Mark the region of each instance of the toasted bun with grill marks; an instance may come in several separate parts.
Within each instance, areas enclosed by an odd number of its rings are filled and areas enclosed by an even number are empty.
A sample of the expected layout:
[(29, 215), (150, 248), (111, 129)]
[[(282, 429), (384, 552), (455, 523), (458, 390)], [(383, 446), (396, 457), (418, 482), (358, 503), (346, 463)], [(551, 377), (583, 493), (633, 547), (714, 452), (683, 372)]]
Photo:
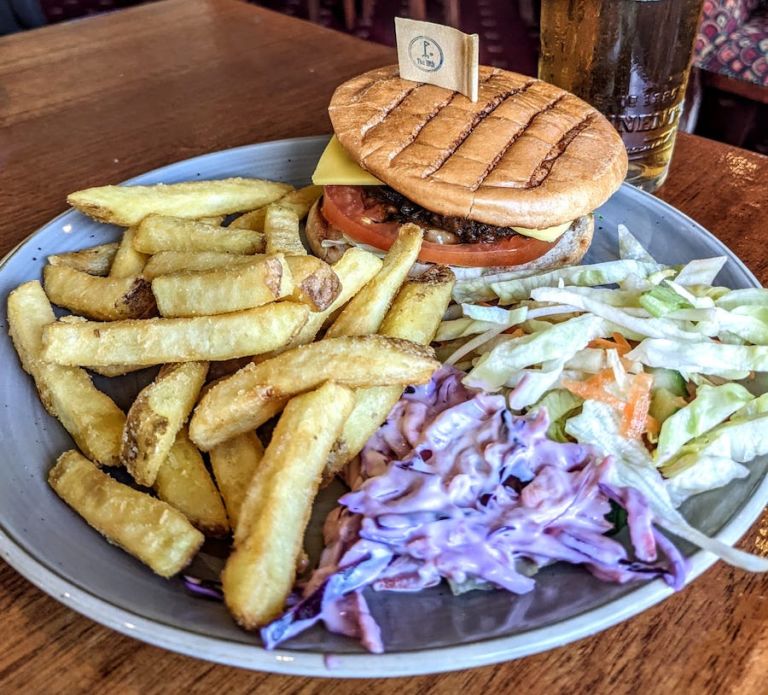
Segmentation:
[(626, 175), (627, 155), (621, 139), (607, 120), (590, 105), (567, 92), (542, 81), (499, 69), (480, 66), (479, 100), (475, 103), (458, 93), (443, 88), (400, 79), (396, 65), (367, 72), (337, 87), (328, 110), (338, 140), (356, 161), (382, 181), (419, 204), (443, 215), (467, 217), (492, 225), (547, 228), (592, 212), (616, 190)]

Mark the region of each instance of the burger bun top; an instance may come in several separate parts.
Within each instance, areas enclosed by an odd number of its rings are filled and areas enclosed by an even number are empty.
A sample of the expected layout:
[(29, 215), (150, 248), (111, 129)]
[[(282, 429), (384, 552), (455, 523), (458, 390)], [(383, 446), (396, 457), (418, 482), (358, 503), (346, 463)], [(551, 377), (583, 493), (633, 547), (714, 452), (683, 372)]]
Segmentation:
[(469, 218), (492, 225), (540, 229), (558, 225), (592, 212), (618, 188), (627, 173), (627, 154), (621, 139), (605, 117), (585, 102), (559, 88), (530, 77), (481, 65), (478, 101), (474, 103), (459, 93), (440, 87), (400, 79), (396, 65), (371, 70), (337, 87), (328, 110), (337, 138), (357, 164), (419, 205), (444, 215)]

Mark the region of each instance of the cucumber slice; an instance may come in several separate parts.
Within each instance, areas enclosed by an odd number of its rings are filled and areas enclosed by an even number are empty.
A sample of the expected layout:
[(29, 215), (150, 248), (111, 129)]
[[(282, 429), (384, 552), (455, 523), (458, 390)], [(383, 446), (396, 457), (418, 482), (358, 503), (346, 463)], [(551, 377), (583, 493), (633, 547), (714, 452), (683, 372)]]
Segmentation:
[(649, 409), (649, 414), (661, 425), (668, 418), (683, 407), (686, 401), (680, 396), (665, 388), (657, 388), (652, 391)]
[(683, 396), (687, 395), (686, 381), (678, 371), (664, 368), (656, 368), (649, 370), (653, 375), (654, 384), (653, 389), (665, 389), (675, 395), (679, 396)]

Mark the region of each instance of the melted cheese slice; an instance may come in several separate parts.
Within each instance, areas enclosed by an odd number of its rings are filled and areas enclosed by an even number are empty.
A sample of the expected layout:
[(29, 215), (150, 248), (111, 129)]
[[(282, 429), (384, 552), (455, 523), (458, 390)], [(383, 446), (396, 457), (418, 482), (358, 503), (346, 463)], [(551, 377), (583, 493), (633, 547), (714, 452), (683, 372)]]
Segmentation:
[[(363, 169), (355, 162), (341, 145), (334, 135), (330, 140), (319, 160), (312, 178), (313, 185), (382, 185), (382, 182)], [(531, 229), (512, 227), (519, 234), (547, 242), (554, 242), (572, 225), (571, 221), (544, 229)]]
[(360, 167), (343, 148), (334, 135), (329, 142), (319, 160), (312, 178), (313, 185), (381, 185), (382, 182)]
[(516, 232), (524, 236), (547, 242), (552, 242), (558, 239), (573, 223), (569, 221), (555, 226), (543, 229), (530, 229), (515, 227), (510, 227)]

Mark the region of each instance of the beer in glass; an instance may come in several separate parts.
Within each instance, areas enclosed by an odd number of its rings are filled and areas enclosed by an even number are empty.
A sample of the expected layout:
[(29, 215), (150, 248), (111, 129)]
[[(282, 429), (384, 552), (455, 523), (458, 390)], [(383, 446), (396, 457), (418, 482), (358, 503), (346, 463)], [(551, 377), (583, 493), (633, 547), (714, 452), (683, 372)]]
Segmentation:
[(608, 118), (620, 134), (627, 148), (629, 160), (627, 181), (651, 192), (662, 184), (666, 177), (682, 110), (703, 0), (541, 0), (541, 48), (539, 78), (572, 92), (594, 106)]

